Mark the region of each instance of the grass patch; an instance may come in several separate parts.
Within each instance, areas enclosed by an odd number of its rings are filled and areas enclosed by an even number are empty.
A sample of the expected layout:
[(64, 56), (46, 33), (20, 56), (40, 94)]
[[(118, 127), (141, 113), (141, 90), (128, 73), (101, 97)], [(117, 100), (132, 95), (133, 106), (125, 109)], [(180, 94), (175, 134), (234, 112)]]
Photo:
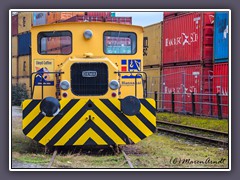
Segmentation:
[(165, 121), (169, 122), (176, 123), (183, 125), (185, 125), (202, 128), (210, 129), (224, 132), (228, 132), (228, 120), (226, 119), (218, 120), (218, 119), (203, 117), (193, 116), (176, 114), (172, 113), (157, 113), (157, 120)]
[[(195, 144), (190, 142), (188, 142), (182, 139), (173, 138), (168, 136), (159, 136), (155, 134), (135, 145), (140, 149), (141, 149), (144, 155), (143, 156), (129, 155), (130, 158), (133, 164), (136, 168), (227, 168), (228, 166), (228, 151), (229, 150), (215, 147), (211, 147), (199, 144)], [(215, 163), (197, 164), (197, 161), (206, 161), (209, 159), (215, 161), (219, 161), (224, 158), (224, 161), (218, 164)], [(186, 162), (181, 163), (184, 159), (186, 161), (189, 159), (196, 162), (191, 164)]]
[(52, 158), (48, 155), (38, 154), (32, 154), (26, 153), (28, 154), (20, 155), (17, 159), (15, 156), (15, 159), (19, 160), (19, 161), (27, 163), (42, 164), (48, 164), (50, 162), (50, 158)]
[(55, 167), (74, 168), (128, 168), (128, 165), (123, 156), (124, 155), (118, 154), (120, 155), (105, 155), (101, 156), (87, 155), (81, 154), (83, 155), (73, 155), (57, 156), (54, 162), (53, 166)]

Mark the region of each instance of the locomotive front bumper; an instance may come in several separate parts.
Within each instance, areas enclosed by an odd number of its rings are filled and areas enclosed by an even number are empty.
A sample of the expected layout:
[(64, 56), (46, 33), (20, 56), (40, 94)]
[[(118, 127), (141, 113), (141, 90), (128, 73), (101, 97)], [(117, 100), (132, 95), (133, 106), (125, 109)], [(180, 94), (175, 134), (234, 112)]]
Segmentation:
[[(46, 99), (42, 100), (25, 100), (23, 103), (23, 116), (22, 125), (23, 133), (28, 137), (44, 145), (51, 146), (66, 146), (89, 145), (122, 145), (136, 143), (149, 136), (155, 132), (156, 126), (156, 120), (155, 101), (152, 99), (136, 99), (132, 97), (121, 99), (65, 99), (59, 100), (59, 104), (53, 99), (46, 101)], [(49, 108), (44, 108), (47, 104)], [(51, 111), (51, 107), (56, 110)]]

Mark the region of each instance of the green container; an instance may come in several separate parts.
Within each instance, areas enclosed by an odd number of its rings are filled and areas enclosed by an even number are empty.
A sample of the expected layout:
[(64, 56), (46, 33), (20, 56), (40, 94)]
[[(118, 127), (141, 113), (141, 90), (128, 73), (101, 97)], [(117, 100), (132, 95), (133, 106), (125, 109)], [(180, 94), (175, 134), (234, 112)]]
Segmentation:
[(111, 12), (111, 17), (116, 17), (116, 13), (115, 12)]

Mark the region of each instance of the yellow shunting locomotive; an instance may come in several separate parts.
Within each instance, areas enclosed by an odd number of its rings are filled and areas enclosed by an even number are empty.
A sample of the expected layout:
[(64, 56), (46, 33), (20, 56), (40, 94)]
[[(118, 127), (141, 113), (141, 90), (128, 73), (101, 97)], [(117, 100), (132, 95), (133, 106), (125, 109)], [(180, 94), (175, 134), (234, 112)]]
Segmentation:
[(155, 132), (156, 126), (155, 100), (146, 97), (146, 85), (147, 77), (143, 71), (143, 28), (139, 26), (109, 23), (93, 22), (74, 22), (72, 23), (59, 23), (40, 26), (36, 26), (31, 29), (31, 39), (32, 43), (31, 56), (32, 69), (31, 80), (31, 92), (32, 98), (26, 100), (22, 103), (23, 113), (22, 128), (25, 135), (30, 138), (46, 146), (111, 145), (120, 145), (136, 143), (149, 136)]

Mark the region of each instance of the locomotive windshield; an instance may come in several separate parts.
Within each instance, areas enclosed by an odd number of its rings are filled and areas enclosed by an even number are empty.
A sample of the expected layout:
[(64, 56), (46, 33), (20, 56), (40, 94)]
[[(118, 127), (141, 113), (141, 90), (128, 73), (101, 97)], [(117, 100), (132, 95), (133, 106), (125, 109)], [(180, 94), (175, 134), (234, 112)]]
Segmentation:
[(137, 43), (136, 41), (137, 37), (135, 33), (131, 32), (110, 31), (109, 31), (105, 31), (107, 32), (104, 32), (104, 53), (107, 54), (129, 54), (131, 55), (136, 54), (137, 50)]
[(72, 36), (71, 32), (67, 31), (52, 31), (50, 32), (40, 32), (38, 35), (38, 53), (44, 55), (50, 54), (55, 55), (59, 54), (60, 55), (67, 55), (71, 53), (72, 51)]

